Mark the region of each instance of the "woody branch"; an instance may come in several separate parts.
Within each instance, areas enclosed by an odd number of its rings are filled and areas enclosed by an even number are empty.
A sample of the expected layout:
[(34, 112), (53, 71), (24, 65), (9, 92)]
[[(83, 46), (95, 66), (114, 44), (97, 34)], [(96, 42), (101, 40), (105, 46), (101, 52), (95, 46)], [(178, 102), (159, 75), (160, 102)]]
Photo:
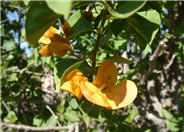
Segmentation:
[(18, 130), (33, 131), (46, 131), (61, 130), (66, 130), (71, 131), (76, 130), (74, 129), (79, 127), (75, 127), (79, 125), (78, 122), (75, 123), (71, 125), (66, 126), (54, 127), (36, 127), (24, 125), (11, 124), (3, 123), (1, 121), (0, 125), (1, 129), (2, 127), (9, 128), (13, 128)]

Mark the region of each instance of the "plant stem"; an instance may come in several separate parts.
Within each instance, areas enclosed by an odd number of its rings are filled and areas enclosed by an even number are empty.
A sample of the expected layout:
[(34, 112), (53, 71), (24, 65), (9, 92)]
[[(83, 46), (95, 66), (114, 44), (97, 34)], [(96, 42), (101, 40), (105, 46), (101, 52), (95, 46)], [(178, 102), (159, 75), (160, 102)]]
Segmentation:
[(95, 46), (93, 51), (92, 58), (92, 64), (91, 73), (94, 74), (95, 73), (96, 63), (96, 57), (99, 45), (100, 40), (102, 36), (105, 22), (106, 21), (107, 9), (105, 8), (102, 15), (102, 19), (101, 24), (98, 31), (98, 34)]
[[(81, 58), (72, 51), (69, 51), (72, 53), (70, 54), (76, 57), (76, 58), (80, 60), (85, 60), (83, 59)], [(92, 67), (85, 61), (83, 62), (90, 68)]]

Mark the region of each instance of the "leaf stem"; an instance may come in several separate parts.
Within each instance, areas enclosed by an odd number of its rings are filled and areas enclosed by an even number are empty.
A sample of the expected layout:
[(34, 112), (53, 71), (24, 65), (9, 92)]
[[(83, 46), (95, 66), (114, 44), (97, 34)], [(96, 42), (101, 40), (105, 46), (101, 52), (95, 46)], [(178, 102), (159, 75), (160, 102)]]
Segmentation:
[(100, 40), (102, 36), (105, 22), (106, 21), (107, 9), (105, 8), (102, 15), (102, 19), (101, 24), (98, 31), (98, 34), (95, 46), (93, 51), (92, 58), (92, 64), (91, 73), (94, 74), (95, 73), (96, 63), (96, 57), (99, 45)]
[[(80, 60), (85, 60), (83, 59), (81, 58), (72, 51), (69, 51), (72, 53), (70, 54), (76, 57), (76, 58)], [(85, 61), (83, 62), (90, 68), (92, 67)], [(86, 59), (86, 58), (85, 57), (85, 59)]]

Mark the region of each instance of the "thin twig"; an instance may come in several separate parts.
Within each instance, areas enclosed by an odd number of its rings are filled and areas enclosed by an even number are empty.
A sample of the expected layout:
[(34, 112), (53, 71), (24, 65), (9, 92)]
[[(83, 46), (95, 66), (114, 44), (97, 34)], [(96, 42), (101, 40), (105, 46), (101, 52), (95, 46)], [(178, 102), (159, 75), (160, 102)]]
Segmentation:
[(173, 63), (176, 56), (175, 54), (174, 54), (171, 59), (169, 63), (166, 67), (163, 68), (167, 70), (168, 70)]
[[(43, 76), (42, 75), (41, 73), (38, 73), (26, 70), (22, 69), (24, 70), (16, 69), (18, 70), (14, 70), (12, 71), (18, 73), (23, 74), (21, 73), (31, 74), (39, 76)], [(49, 77), (51, 78), (54, 78), (54, 76), (47, 74), (43, 75)]]
[(52, 110), (47, 104), (46, 107), (54, 117), (57, 122), (58, 126), (61, 127), (61, 125), (58, 120), (58, 118)]
[(4, 19), (6, 20), (1, 20), (0, 24), (2, 24), (10, 20), (8, 19)]
[(154, 55), (150, 56), (149, 62), (150, 60), (149, 65), (149, 69), (148, 70), (144, 75), (141, 80), (141, 85), (144, 85), (147, 79), (150, 75), (154, 69), (155, 68), (155, 64), (156, 60), (159, 55), (159, 54), (163, 48), (165, 44), (168, 40), (165, 38), (159, 43), (159, 44), (157, 48), (153, 54)]
[(9, 114), (10, 111), (8, 107), (4, 101), (2, 99), (2, 103), (3, 105)]
[(0, 127), (2, 128), (3, 127), (8, 128), (12, 128), (20, 130), (33, 131), (52, 131), (56, 130), (54, 131), (59, 130), (74, 130), (76, 125), (77, 124), (79, 124), (77, 122), (71, 125), (59, 127), (36, 127), (24, 125), (10, 124), (0, 122)]
[(98, 34), (95, 46), (93, 51), (92, 58), (92, 64), (91, 73), (94, 74), (96, 66), (96, 57), (99, 45), (99, 43), (103, 33), (104, 26), (106, 19), (107, 9), (105, 8), (102, 15), (102, 19), (101, 24), (98, 31)]
[(17, 70), (12, 71), (14, 72), (21, 73), (25, 72), (27, 74), (33, 74), (38, 76), (42, 74), (38, 73), (26, 70), (22, 69), (24, 70), (17, 69)]
[[(82, 60), (84, 59), (82, 59), (78, 56), (72, 51), (71, 50), (71, 54), (77, 58), (77, 59)], [(85, 60), (84, 62), (90, 69), (91, 67)]]
[(77, 59), (82, 60), (79, 56), (78, 56), (72, 51), (70, 51), (72, 55), (76, 57)]

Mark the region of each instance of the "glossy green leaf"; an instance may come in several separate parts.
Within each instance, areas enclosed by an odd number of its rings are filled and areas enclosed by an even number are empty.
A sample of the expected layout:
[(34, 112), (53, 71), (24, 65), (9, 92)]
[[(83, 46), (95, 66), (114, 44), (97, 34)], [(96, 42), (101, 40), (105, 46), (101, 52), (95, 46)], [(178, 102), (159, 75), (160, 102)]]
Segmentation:
[(115, 56), (108, 58), (114, 62), (121, 63), (131, 64), (132, 62), (129, 60), (123, 57), (119, 56)]
[(117, 36), (121, 31), (122, 33), (123, 27), (124, 29), (125, 23), (126, 21), (121, 19), (116, 19), (110, 24), (111, 28), (111, 31), (112, 29), (113, 33), (117, 38)]
[(66, 78), (70, 72), (78, 68), (79, 68), (79, 67), (83, 62), (84, 61), (80, 61), (74, 64), (68, 68), (66, 69), (61, 78), (60, 85), (61, 86), (66, 80)]
[(108, 6), (108, 10), (111, 15), (116, 18), (123, 19), (127, 18), (131, 16), (135, 13), (145, 5), (146, 1), (119, 1), (117, 6), (115, 10), (114, 10), (110, 7), (107, 5)]
[(137, 42), (142, 50), (146, 47), (147, 44), (151, 44), (155, 36), (159, 29), (161, 22), (160, 16), (158, 12), (156, 10), (150, 9), (151, 10), (141, 11), (136, 13), (136, 14), (129, 18), (127, 20), (129, 24), (134, 29), (135, 33), (135, 35)]
[(54, 70), (55, 79), (56, 87), (56, 92), (59, 92), (60, 90), (60, 85), (61, 77), (68, 68), (74, 64), (78, 62), (78, 60), (76, 59), (62, 59), (61, 61), (57, 62), (55, 67)]
[(68, 22), (70, 25), (72, 29), (72, 32), (66, 37), (70, 39), (75, 37), (82, 33), (89, 32), (87, 31), (91, 31), (93, 30), (92, 26), (89, 22), (84, 16), (82, 10), (78, 10), (75, 12), (69, 17)]
[(62, 15), (64, 15), (65, 20), (67, 20), (69, 16), (72, 6), (72, 0), (65, 0), (67, 1), (59, 0), (46, 0), (48, 7), (54, 11), (56, 13)]
[(55, 13), (49, 8), (45, 2), (35, 1), (36, 2), (31, 2), (26, 16), (25, 28), (25, 32), (27, 41), (34, 44), (38, 42), (39, 38), (46, 32), (48, 28), (54, 24), (57, 20), (59, 16), (59, 15)]

